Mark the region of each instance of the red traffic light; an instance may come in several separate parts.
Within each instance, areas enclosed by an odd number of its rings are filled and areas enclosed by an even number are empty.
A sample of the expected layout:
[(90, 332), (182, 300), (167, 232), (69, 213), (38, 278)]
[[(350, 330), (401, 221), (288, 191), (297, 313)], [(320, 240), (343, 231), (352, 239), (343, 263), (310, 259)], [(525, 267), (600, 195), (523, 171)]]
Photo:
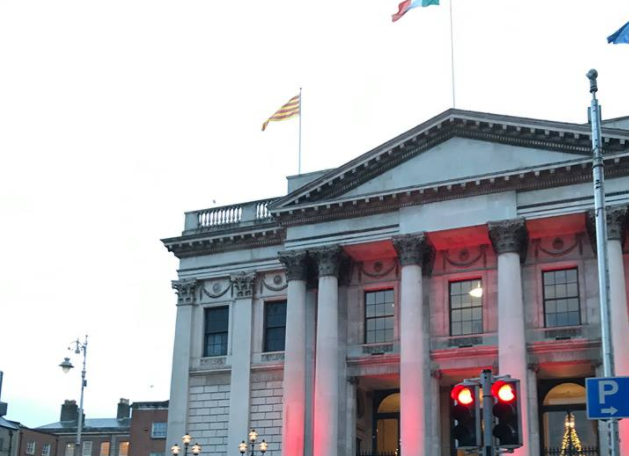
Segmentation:
[(499, 402), (508, 403), (513, 402), (516, 398), (516, 388), (514, 384), (510, 382), (502, 381), (498, 381), (493, 384), (492, 389), (492, 394)]
[(451, 398), (459, 403), (459, 404), (468, 405), (472, 404), (474, 401), (474, 394), (471, 389), (471, 388), (464, 385), (457, 385), (452, 391)]

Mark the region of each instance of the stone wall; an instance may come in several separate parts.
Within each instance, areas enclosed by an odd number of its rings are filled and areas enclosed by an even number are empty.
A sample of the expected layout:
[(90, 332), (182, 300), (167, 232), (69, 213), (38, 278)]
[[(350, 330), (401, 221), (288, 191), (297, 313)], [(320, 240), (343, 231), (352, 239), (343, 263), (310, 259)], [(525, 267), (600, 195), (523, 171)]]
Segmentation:
[(193, 377), (191, 381), (189, 405), (188, 431), (193, 437), (193, 443), (198, 442), (203, 448), (203, 453), (215, 456), (234, 454), (238, 449), (228, 449), (227, 444), (230, 398), (230, 383), (229, 374), (221, 374), (202, 377)]
[(256, 372), (252, 372), (251, 387), (250, 426), (258, 432), (260, 441), (264, 438), (268, 444), (267, 456), (280, 456), (281, 451), (282, 429), (283, 370), (269, 370), (271, 371)]

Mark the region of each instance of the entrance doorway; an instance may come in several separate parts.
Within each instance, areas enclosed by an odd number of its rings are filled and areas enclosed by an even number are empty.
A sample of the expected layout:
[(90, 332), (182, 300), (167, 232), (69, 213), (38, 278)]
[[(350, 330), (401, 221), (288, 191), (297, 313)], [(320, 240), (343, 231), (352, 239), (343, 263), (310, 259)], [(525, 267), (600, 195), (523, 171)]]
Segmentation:
[(375, 450), (375, 454), (382, 456), (395, 456), (400, 454), (399, 444), (400, 440), (400, 397), (399, 390), (388, 390), (386, 391), (377, 391), (374, 395), (374, 412), (373, 439), (372, 446)]

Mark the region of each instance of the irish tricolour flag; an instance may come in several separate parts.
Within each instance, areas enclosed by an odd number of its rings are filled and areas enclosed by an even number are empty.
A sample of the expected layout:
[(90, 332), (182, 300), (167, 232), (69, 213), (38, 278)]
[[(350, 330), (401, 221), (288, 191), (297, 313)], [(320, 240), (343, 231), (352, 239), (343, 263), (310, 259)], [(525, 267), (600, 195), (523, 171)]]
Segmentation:
[(403, 16), (410, 10), (416, 7), (424, 7), (432, 5), (439, 5), (439, 0), (404, 0), (399, 5), (399, 11), (392, 15), (392, 21), (394, 22), (398, 20)]

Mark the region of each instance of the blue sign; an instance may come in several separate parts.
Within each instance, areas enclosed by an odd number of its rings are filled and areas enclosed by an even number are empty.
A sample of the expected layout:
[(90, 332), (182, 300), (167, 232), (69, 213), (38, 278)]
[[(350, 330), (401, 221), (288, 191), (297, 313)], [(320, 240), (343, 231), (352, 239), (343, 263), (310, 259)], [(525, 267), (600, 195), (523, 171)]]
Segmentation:
[(606, 377), (601, 378), (586, 378), (587, 414), (588, 419), (593, 420), (597, 419), (624, 418), (629, 418), (629, 377)]

